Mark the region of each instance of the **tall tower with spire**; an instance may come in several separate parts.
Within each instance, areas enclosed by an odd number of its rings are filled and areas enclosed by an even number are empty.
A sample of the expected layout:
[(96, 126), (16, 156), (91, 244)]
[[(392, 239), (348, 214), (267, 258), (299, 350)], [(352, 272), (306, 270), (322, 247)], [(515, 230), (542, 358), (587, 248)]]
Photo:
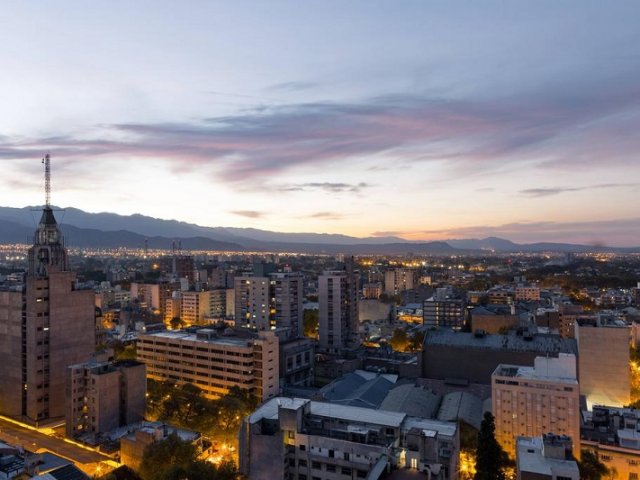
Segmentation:
[(48, 153), (43, 160), (45, 167), (45, 203), (37, 229), (35, 233), (33, 246), (29, 249), (28, 260), (28, 273), (32, 276), (47, 276), (50, 267), (54, 267), (57, 271), (68, 271), (68, 265), (67, 253), (63, 243), (63, 237), (57, 223), (50, 204), (51, 190), (51, 176), (50, 157)]
[(45, 203), (35, 234), (33, 244), (28, 251), (28, 267), (23, 291), (0, 292), (0, 413), (33, 421), (65, 417), (65, 373), (68, 366), (86, 361), (95, 350), (95, 338), (96, 324), (94, 292), (90, 290), (77, 290), (75, 273), (70, 271), (67, 253), (61, 231), (56, 221), (50, 201), (51, 187), (51, 158), (47, 154), (43, 161), (45, 168)]

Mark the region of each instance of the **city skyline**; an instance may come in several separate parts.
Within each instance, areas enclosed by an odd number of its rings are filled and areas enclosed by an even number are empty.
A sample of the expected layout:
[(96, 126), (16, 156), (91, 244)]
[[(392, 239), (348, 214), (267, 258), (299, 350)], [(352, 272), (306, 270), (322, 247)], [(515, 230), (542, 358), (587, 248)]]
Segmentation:
[(90, 212), (136, 213), (210, 226), (250, 227), (283, 232), (341, 233), (358, 237), (395, 235), (412, 241), (497, 236), (520, 242), (552, 241), (621, 246), (640, 245), (640, 216), (635, 208), (639, 192), (640, 60), (639, 4), (628, 2), (601, 5), (543, 2), (485, 2), (481, 4), (405, 2), (300, 4), (293, 2), (231, 4), (199, 1), (177, 11), (169, 2), (112, 3), (74, 5), (74, 9), (17, 3), (0, 7), (3, 17), (12, 19), (1, 34), (0, 57), (8, 74), (0, 77), (4, 116), (0, 115), (0, 206), (22, 207), (43, 202), (41, 156), (50, 151), (53, 161), (53, 205), (77, 207)]

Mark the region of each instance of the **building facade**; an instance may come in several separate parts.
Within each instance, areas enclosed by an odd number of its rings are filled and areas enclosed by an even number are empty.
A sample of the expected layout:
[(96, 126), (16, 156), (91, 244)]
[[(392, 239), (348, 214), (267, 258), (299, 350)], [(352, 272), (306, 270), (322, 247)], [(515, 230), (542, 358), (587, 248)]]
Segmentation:
[(282, 478), (296, 480), (320, 478), (324, 480), (379, 478), (382, 473), (400, 468), (406, 468), (425, 473), (432, 479), (458, 479), (459, 434), (456, 423), (431, 420), (408, 416), (402, 413), (317, 402), (305, 399), (280, 397), (269, 400), (244, 420), (239, 433), (240, 472), (250, 479)]
[(576, 440), (573, 448), (575, 456), (579, 458), (580, 419), (579, 388), (576, 373), (576, 357), (570, 354), (560, 354), (558, 358), (537, 357), (533, 367), (512, 365), (499, 365), (492, 376), (492, 411), (495, 418), (495, 432), (496, 438), (506, 452), (513, 457), (516, 452), (516, 440), (518, 436), (536, 437), (550, 432), (561, 435), (566, 435)]
[(630, 404), (630, 354), (629, 350), (630, 338), (630, 327), (621, 322), (609, 322), (603, 319), (596, 319), (593, 323), (586, 321), (577, 321), (575, 326), (576, 338), (579, 354), (579, 377), (581, 394), (585, 395), (589, 406), (599, 404), (620, 407)]
[(137, 341), (137, 359), (147, 365), (147, 377), (159, 381), (170, 381), (180, 383), (191, 383), (199, 387), (208, 398), (218, 398), (228, 393), (229, 389), (234, 386), (250, 391), (261, 401), (279, 394), (279, 349), (278, 340), (274, 332), (264, 331), (255, 333), (247, 331), (233, 332), (226, 330), (221, 332), (211, 329), (201, 329), (193, 333), (182, 331), (171, 331), (140, 335)]
[(516, 466), (517, 480), (580, 480), (580, 473), (577, 463), (572, 456), (572, 439), (569, 437), (550, 434), (545, 434), (540, 437), (518, 437), (516, 448)]
[(353, 269), (353, 261), (348, 261), (344, 270), (328, 271), (319, 276), (319, 345), (321, 349), (333, 353), (338, 353), (342, 350), (359, 346), (358, 331), (359, 300), (358, 289), (358, 275)]
[(118, 362), (104, 362), (94, 361), (67, 367), (66, 391), (67, 403), (65, 418), (66, 422), (66, 433), (69, 438), (87, 434), (94, 436), (108, 432), (118, 427), (142, 421), (144, 417), (146, 405), (146, 366), (142, 363), (130, 360)]
[(96, 334), (95, 295), (92, 290), (75, 290), (75, 274), (69, 270), (66, 251), (61, 233), (51, 209), (47, 206), (43, 211), (28, 258), (28, 270), (22, 291), (4, 292), (0, 293), (0, 363), (3, 367), (3, 373), (0, 377), (0, 414), (12, 416), (21, 416), (34, 421), (65, 416), (65, 378), (67, 366), (88, 360), (95, 350)]

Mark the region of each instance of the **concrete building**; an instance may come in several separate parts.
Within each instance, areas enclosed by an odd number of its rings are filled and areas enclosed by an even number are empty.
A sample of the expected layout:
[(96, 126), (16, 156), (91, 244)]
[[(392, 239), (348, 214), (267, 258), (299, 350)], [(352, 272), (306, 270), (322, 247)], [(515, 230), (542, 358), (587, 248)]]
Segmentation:
[(519, 285), (515, 287), (515, 301), (540, 301), (540, 288), (536, 286), (529, 286)]
[(442, 329), (427, 332), (422, 353), (419, 357), (421, 364), (422, 377), (447, 381), (462, 381), (470, 383), (491, 384), (491, 376), (499, 364), (508, 364), (533, 366), (536, 357), (541, 356), (557, 357), (559, 353), (571, 353), (577, 356), (577, 348), (575, 340), (562, 338), (557, 335), (535, 334), (528, 332), (511, 332), (506, 335), (488, 335), (481, 333), (456, 332)]
[(428, 326), (437, 327), (445, 327), (459, 330), (464, 326), (465, 318), (465, 308), (464, 301), (459, 298), (438, 298), (434, 296), (424, 301), (423, 306), (423, 324)]
[(271, 329), (269, 303), (270, 299), (269, 294), (269, 279), (266, 277), (242, 276), (235, 278), (234, 282), (235, 296), (235, 318), (236, 326), (258, 330), (267, 330)]
[(189, 326), (199, 324), (203, 324), (205, 318), (210, 316), (211, 310), (210, 291), (186, 291), (181, 294), (180, 313), (180, 318), (184, 325)]
[(279, 394), (279, 349), (278, 340), (274, 332), (266, 331), (259, 332), (205, 329), (201, 329), (192, 333), (185, 331), (170, 331), (139, 335), (137, 342), (137, 359), (147, 364), (147, 377), (159, 381), (172, 381), (180, 383), (191, 383), (199, 387), (208, 398), (217, 398), (226, 394), (233, 385), (251, 392), (262, 401)]
[(25, 284), (21, 291), (0, 292), (0, 363), (2, 370), (0, 377), (0, 414), (25, 418), (35, 421), (65, 416), (65, 378), (67, 366), (88, 360), (95, 349), (96, 324), (94, 291), (88, 290), (75, 290), (75, 273), (70, 271), (61, 233), (51, 208), (45, 206), (35, 236), (33, 245), (28, 251), (28, 271)]
[(394, 295), (406, 290), (410, 290), (414, 288), (418, 285), (418, 279), (419, 273), (417, 269), (403, 268), (396, 268), (385, 271), (384, 292), (389, 295)]
[(189, 442), (195, 446), (197, 455), (200, 457), (206, 452), (206, 447), (201, 434), (190, 430), (182, 429), (159, 422), (143, 422), (133, 431), (120, 439), (120, 463), (121, 463), (135, 470), (139, 469), (142, 461), (145, 448), (155, 442), (165, 440), (168, 436), (173, 434), (178, 436), (182, 441)]
[[(523, 436), (534, 437), (550, 432), (568, 436), (575, 440), (580, 438), (580, 422), (579, 389), (576, 372), (576, 359), (574, 355), (560, 353), (558, 358), (536, 357), (534, 367), (500, 364), (492, 375), (492, 411), (495, 418), (495, 432), (496, 438), (506, 452), (512, 456), (516, 453), (516, 437)], [(580, 446), (577, 440), (574, 446), (574, 455), (579, 458)]]
[(280, 366), (280, 382), (282, 386), (303, 387), (312, 387), (314, 383), (315, 343), (311, 339), (304, 337), (300, 337), (292, 339), (281, 341), (279, 346), (280, 356), (279, 364)]
[(346, 349), (355, 347), (359, 345), (358, 330), (359, 298), (358, 291), (359, 275), (353, 269), (353, 259), (346, 261), (345, 270), (325, 271), (319, 278), (319, 345), (322, 350), (333, 353), (338, 353)]
[(580, 474), (577, 463), (572, 457), (572, 438), (550, 434), (546, 434), (541, 437), (518, 437), (516, 448), (516, 466), (517, 480), (580, 480)]
[(583, 423), (581, 430), (581, 445), (583, 449), (592, 451), (607, 468), (618, 473), (616, 478), (625, 479), (640, 479), (640, 410), (629, 408), (620, 408), (604, 406), (594, 406), (592, 411), (586, 410), (582, 412)]
[(301, 274), (289, 272), (276, 272), (264, 277), (249, 276), (235, 277), (235, 303), (236, 325), (260, 330), (279, 329), (288, 329), (288, 338), (303, 337), (303, 278)]
[(379, 281), (374, 283), (365, 283), (363, 286), (363, 299), (377, 299), (381, 296), (382, 292), (382, 285)]
[(276, 478), (337, 480), (347, 478), (379, 479), (388, 470), (404, 468), (426, 473), (430, 479), (458, 479), (459, 436), (456, 422), (442, 422), (409, 416), (403, 413), (318, 402), (305, 399), (280, 397), (269, 400), (244, 420), (239, 435), (240, 472), (250, 479)]
[(525, 322), (526, 314), (521, 311), (517, 311), (515, 305), (488, 305), (484, 306), (479, 306), (470, 311), (471, 325), (471, 331), (474, 332), (479, 330), (483, 330), (487, 333), (494, 334), (502, 333), (503, 331), (515, 328)]
[(604, 318), (598, 317), (594, 323), (583, 321), (577, 321), (575, 328), (575, 333), (579, 354), (579, 377), (581, 394), (586, 396), (587, 405), (599, 404), (620, 407), (630, 404), (630, 355), (629, 351), (630, 335), (630, 327), (620, 321), (609, 321)]
[(146, 404), (146, 366), (142, 363), (130, 360), (118, 362), (95, 361), (69, 366), (67, 370), (66, 396), (67, 400), (66, 413), (66, 433), (69, 438), (87, 434), (94, 438), (115, 428), (144, 420)]

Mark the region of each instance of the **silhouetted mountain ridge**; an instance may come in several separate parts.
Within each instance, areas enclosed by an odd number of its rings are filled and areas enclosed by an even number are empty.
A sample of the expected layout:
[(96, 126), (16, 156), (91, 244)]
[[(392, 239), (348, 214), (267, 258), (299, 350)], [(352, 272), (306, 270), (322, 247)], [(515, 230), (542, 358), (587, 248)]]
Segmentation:
[[(640, 248), (595, 247), (583, 245), (559, 243), (544, 243), (519, 244), (497, 237), (489, 237), (482, 239), (456, 239), (443, 241), (423, 242), (408, 241), (393, 236), (360, 238), (339, 234), (274, 232), (252, 228), (222, 227), (205, 227), (181, 221), (160, 219), (139, 214), (123, 215), (105, 212), (99, 213), (89, 213), (75, 208), (57, 209), (55, 215), (65, 234), (67, 246), (110, 248), (118, 247), (143, 248), (146, 239), (150, 248), (170, 249), (173, 241), (179, 241), (184, 250), (259, 251), (276, 251), (298, 253), (406, 254), (412, 252), (418, 254), (450, 254), (466, 252), (541, 252), (548, 251), (581, 253), (593, 251), (614, 252), (640, 252)], [(28, 207), (22, 208), (0, 207), (0, 243), (30, 243), (40, 215), (40, 207)]]

